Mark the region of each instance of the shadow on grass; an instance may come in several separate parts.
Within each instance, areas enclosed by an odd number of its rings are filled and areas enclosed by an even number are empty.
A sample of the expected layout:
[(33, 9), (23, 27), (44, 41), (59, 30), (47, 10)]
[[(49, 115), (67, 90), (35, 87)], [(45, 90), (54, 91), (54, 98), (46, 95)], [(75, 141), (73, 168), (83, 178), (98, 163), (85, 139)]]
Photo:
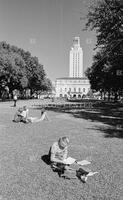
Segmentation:
[(94, 127), (96, 128), (92, 128), (89, 130), (97, 130), (104, 133), (105, 138), (111, 138), (115, 137), (119, 138), (123, 138), (123, 129), (118, 129), (118, 128), (113, 126), (107, 127), (104, 125), (103, 127), (101, 126), (96, 127), (98, 126)]
[[(44, 154), (41, 158), (46, 164), (51, 166), (51, 163), (49, 154), (45, 155)], [(63, 172), (61, 171), (64, 171), (60, 168), (58, 166), (55, 170), (55, 167), (54, 169), (51, 167), (53, 171), (53, 172), (57, 173), (59, 177), (60, 177)]]
[[(48, 110), (50, 110), (61, 113), (68, 113), (72, 114), (73, 117), (78, 118), (82, 118), (88, 120), (99, 122), (101, 122), (105, 125), (103, 127), (99, 125), (100, 126), (93, 128), (96, 130), (98, 130), (104, 133), (105, 133), (105, 137), (110, 138), (112, 137), (123, 138), (123, 105), (121, 104), (116, 103), (100, 102), (102, 103), (93, 104), (93, 106), (91, 109), (85, 108), (81, 109), (77, 109), (73, 108), (74, 109), (64, 107), (54, 108), (48, 108)], [(39, 109), (38, 107), (37, 109)]]
[(49, 154), (48, 154), (41, 156), (41, 159), (48, 165), (52, 164), (51, 163), (50, 159)]
[(113, 106), (109, 104), (108, 106), (99, 107), (91, 109), (82, 109), (84, 110), (74, 112), (73, 115), (76, 118), (82, 118), (88, 120), (94, 121), (101, 122), (105, 125), (103, 126), (98, 125), (100, 126), (93, 128), (96, 130), (98, 130), (104, 133), (105, 133), (105, 137), (109, 138), (112, 137), (123, 138), (123, 108), (119, 107), (119, 109), (117, 106)]

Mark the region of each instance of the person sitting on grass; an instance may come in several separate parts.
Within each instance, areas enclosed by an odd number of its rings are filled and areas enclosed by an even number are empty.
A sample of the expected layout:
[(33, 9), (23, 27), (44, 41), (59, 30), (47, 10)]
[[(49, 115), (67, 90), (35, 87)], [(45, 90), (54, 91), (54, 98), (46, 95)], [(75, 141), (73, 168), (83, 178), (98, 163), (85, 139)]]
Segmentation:
[(29, 109), (27, 109), (27, 106), (23, 106), (23, 110), (21, 114), (22, 119), (21, 120), (22, 122), (27, 123), (28, 123), (28, 117)]
[(21, 122), (22, 118), (21, 113), (23, 112), (23, 108), (19, 108), (16, 112), (14, 116), (14, 117), (13, 121), (17, 123), (20, 122)]
[(19, 108), (15, 115), (14, 116), (14, 120), (12, 121), (16, 122), (31, 123), (39, 122), (45, 120), (49, 120), (48, 116), (45, 109), (43, 109), (45, 108), (41, 109), (41, 117), (40, 118), (34, 117), (29, 117), (28, 115), (29, 111), (26, 106), (23, 106), (23, 108)]
[(67, 173), (67, 176), (68, 178), (71, 177), (71, 173), (74, 178), (78, 177), (82, 182), (86, 182), (87, 178), (87, 175), (89, 172), (81, 168), (80, 167), (75, 161), (75, 163), (70, 165), (66, 162), (68, 154), (69, 139), (66, 137), (61, 137), (63, 138), (58, 138), (60, 139), (56, 142), (54, 142), (50, 149), (49, 154), (51, 163), (51, 167), (53, 170), (54, 171), (58, 172), (59, 176), (61, 177), (65, 177)]
[(24, 107), (18, 109), (14, 116), (13, 122), (14, 121), (15, 122), (19, 122), (28, 123), (28, 113), (29, 111), (26, 106), (22, 106)]

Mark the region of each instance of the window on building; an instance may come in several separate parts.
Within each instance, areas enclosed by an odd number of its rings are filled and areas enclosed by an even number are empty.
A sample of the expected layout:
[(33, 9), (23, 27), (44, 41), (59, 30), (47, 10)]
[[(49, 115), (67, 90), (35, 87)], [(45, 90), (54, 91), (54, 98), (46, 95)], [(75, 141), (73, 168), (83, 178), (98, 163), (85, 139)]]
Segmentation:
[(65, 92), (67, 92), (67, 88), (65, 88)]
[(63, 97), (62, 93), (61, 95), (60, 93), (60, 97)]
[(81, 92), (81, 88), (79, 88), (78, 91)]
[(76, 92), (76, 88), (74, 88), (74, 92)]
[(85, 88), (83, 88), (83, 92), (85, 92)]
[(71, 88), (69, 88), (69, 92), (71, 92)]
[(62, 92), (62, 88), (60, 88), (60, 92)]

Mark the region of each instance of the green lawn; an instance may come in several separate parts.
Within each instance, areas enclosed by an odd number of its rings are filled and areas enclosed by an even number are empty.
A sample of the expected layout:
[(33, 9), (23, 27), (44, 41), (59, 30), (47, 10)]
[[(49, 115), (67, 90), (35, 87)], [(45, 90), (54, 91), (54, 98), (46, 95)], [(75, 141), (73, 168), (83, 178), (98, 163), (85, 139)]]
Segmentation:
[[(105, 121), (94, 118), (92, 119), (88, 111), (88, 117), (81, 112), (71, 113), (48, 111), (48, 114), (51, 120), (50, 122), (43, 122), (32, 124), (17, 124), (12, 122), (13, 116), (17, 108), (12, 107), (13, 102), (8, 102), (2, 103), (1, 101), (0, 106), (0, 200), (121, 200), (123, 196), (123, 181), (122, 176), (123, 172), (122, 168), (123, 156), (123, 142), (122, 137), (106, 137), (106, 132), (104, 131), (104, 127), (108, 129), (111, 124), (105, 123)], [(87, 159), (91, 159), (92, 163), (86, 167), (90, 168), (93, 171), (97, 171), (100, 173), (88, 178), (87, 183), (84, 184), (77, 179), (66, 180), (58, 177), (57, 173), (54, 173), (49, 166), (42, 160), (42, 156), (47, 154), (50, 146), (55, 141), (62, 136), (68, 136), (70, 139), (69, 155), (79, 160)], [(40, 116), (40, 109), (33, 109), (32, 105), (35, 101), (31, 100), (29, 101), (18, 101), (16, 106), (28, 105), (30, 109), (30, 116)]]

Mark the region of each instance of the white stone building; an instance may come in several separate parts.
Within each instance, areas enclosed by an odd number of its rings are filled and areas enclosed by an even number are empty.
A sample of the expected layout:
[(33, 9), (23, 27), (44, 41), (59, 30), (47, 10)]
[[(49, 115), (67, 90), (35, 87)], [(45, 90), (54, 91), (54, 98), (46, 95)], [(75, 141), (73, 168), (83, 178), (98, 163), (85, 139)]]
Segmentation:
[(83, 51), (81, 47), (80, 46), (80, 41), (79, 37), (75, 37), (73, 41), (73, 46), (70, 51), (69, 64), (69, 77), (61, 78), (57, 78), (55, 83), (56, 97), (71, 97), (82, 98), (84, 94), (85, 95), (86, 95), (90, 89), (90, 85), (89, 81), (85, 76), (84, 78), (83, 61)]

